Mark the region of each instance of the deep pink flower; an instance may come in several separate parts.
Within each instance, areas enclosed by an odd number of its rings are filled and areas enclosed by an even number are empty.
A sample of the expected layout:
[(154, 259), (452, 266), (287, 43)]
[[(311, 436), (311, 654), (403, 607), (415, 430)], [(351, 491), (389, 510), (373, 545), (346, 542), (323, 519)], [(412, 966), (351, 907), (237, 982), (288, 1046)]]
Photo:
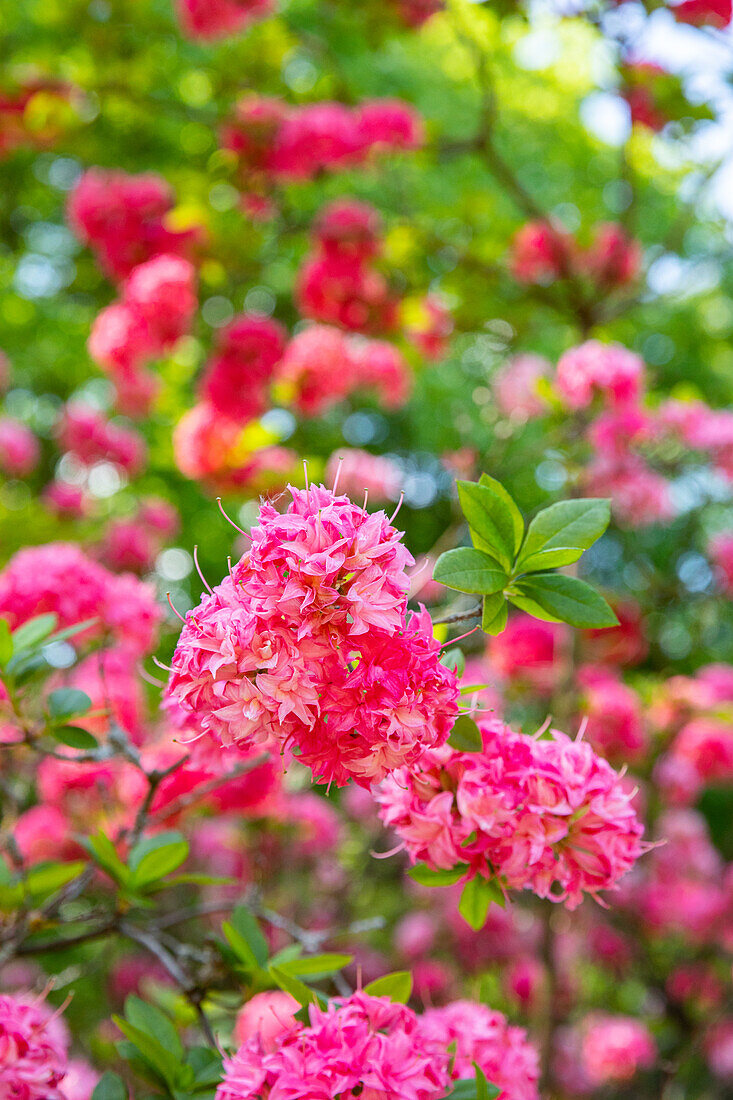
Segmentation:
[(216, 1093), (217, 1100), (268, 1100), (301, 1100), (304, 1096), (323, 1100), (357, 1100), (379, 1100), (386, 1097), (399, 1097), (403, 1100), (439, 1100), (449, 1089), (448, 1052), (444, 1044), (422, 1033), (421, 1020), (408, 1007), (357, 991), (348, 998), (335, 998), (325, 1010), (312, 1005), (309, 1010), (310, 1024), (289, 1027), (274, 1037), (274, 1050), (256, 1034), (246, 1041), (232, 1058), (225, 1060), (223, 1081)]
[(285, 349), (286, 335), (282, 326), (269, 318), (255, 314), (243, 314), (218, 331), (213, 355), (209, 361), (201, 384), (201, 396), (224, 416), (244, 422), (263, 413), (267, 409), (269, 384)]
[(529, 222), (520, 228), (513, 238), (509, 260), (510, 270), (516, 280), (523, 283), (537, 283), (545, 285), (566, 274), (571, 267), (576, 245), (570, 234), (563, 230), (544, 222)]
[(488, 662), (493, 671), (510, 680), (527, 683), (536, 691), (546, 694), (554, 688), (567, 657), (567, 649), (570, 635), (567, 627), (540, 621), (527, 614), (520, 613), (511, 617), (504, 632), (488, 641)]
[(207, 41), (215, 40), (239, 33), (251, 23), (267, 16), (275, 9), (274, 0), (176, 0), (177, 15), (183, 31), (187, 36), (196, 40)]
[(174, 204), (174, 197), (167, 183), (159, 176), (152, 174), (130, 175), (118, 170), (91, 168), (84, 173), (70, 194), (67, 213), (70, 225), (80, 240), (92, 248), (105, 273), (115, 280), (121, 280), (130, 274), (134, 267), (162, 253), (190, 256), (201, 241), (201, 230), (197, 227), (184, 231), (170, 230), (164, 220)]
[(365, 786), (392, 768), (416, 759), (423, 747), (444, 742), (456, 712), (456, 677), (443, 666), (427, 614), (406, 618), (407, 568), (413, 561), (383, 513), (370, 513), (316, 485), (304, 491), (290, 488), (292, 502), (283, 515), (265, 502), (252, 534), (252, 546), (229, 576), (188, 615), (173, 660), (173, 670), (167, 698), (191, 713), (198, 726), (226, 745), (234, 743), (242, 747), (271, 742), (300, 748), (301, 759), (319, 777), (343, 785), (351, 775)]
[(615, 223), (607, 223), (596, 226), (591, 247), (581, 256), (580, 265), (601, 287), (613, 287), (625, 285), (636, 280), (640, 271), (642, 256), (641, 245), (627, 234), (623, 227)]

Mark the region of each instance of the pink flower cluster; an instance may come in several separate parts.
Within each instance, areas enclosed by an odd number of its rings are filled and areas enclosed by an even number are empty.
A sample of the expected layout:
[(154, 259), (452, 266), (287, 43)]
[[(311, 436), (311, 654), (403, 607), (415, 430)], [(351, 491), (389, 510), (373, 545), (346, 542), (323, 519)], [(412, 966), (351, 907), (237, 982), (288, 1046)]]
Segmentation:
[(271, 184), (311, 179), (320, 172), (351, 168), (364, 164), (374, 154), (419, 148), (423, 141), (422, 121), (413, 108), (401, 100), (385, 99), (367, 100), (354, 109), (336, 101), (319, 102), (293, 107), (278, 98), (253, 95), (240, 100), (221, 134), (222, 145), (236, 157), (244, 190), (265, 194)]
[(255, 314), (242, 314), (218, 331), (214, 353), (208, 362), (200, 388), (201, 397), (210, 403), (219, 414), (244, 422), (261, 415), (268, 407), (269, 389), (276, 367), (285, 351), (286, 333), (280, 324), (266, 317)]
[(657, 834), (663, 841), (630, 879), (627, 894), (621, 901), (641, 918), (648, 931), (657, 936), (681, 935), (691, 944), (717, 944), (729, 950), (733, 944), (731, 917), (733, 913), (733, 876), (729, 868), (726, 875), (722, 858), (711, 842), (706, 822), (696, 811), (687, 809), (666, 810), (657, 822)]
[(153, 567), (156, 558), (167, 541), (177, 533), (180, 523), (176, 509), (166, 501), (160, 500), (143, 501), (135, 516), (111, 520), (107, 525), (96, 553), (104, 563), (116, 572), (127, 570), (137, 574), (145, 573)]
[(92, 168), (84, 173), (70, 194), (67, 213), (71, 227), (82, 242), (90, 247), (102, 269), (112, 280), (119, 281), (129, 276), (135, 267), (161, 254), (190, 258), (201, 240), (201, 231), (197, 229), (179, 231), (169, 228), (166, 221), (175, 201), (171, 189), (162, 178), (154, 174), (130, 175), (119, 170)]
[(55, 434), (60, 449), (72, 455), (83, 465), (90, 466), (102, 461), (113, 463), (133, 477), (142, 471), (147, 457), (145, 441), (139, 433), (107, 419), (103, 413), (93, 407), (77, 402), (69, 402), (64, 408), (56, 425)]
[(352, 200), (340, 200), (325, 207), (317, 220), (314, 235), (315, 250), (300, 269), (295, 290), (296, 304), (303, 315), (313, 320), (336, 325), (354, 331), (375, 334), (389, 333), (396, 327), (399, 300), (374, 262), (380, 250), (379, 233), (381, 228), (378, 214), (372, 207)]
[(299, 749), (300, 760), (326, 781), (343, 785), (351, 776), (364, 787), (399, 766), (413, 762), (424, 748), (444, 743), (456, 714), (457, 683), (454, 674), (441, 664), (428, 613), (406, 616), (407, 568), (413, 561), (383, 513), (367, 514), (344, 497), (316, 485), (304, 491), (290, 487), (292, 501), (283, 515), (263, 503), (250, 548), (229, 576), (188, 615), (175, 652), (166, 698), (190, 714), (199, 727), (222, 743), (248, 749), (261, 742)]
[(522, 613), (511, 616), (503, 633), (489, 639), (487, 652), (490, 667), (497, 673), (510, 681), (528, 685), (532, 690), (542, 694), (550, 693), (558, 681), (563, 665), (567, 663), (570, 632), (563, 624), (544, 623), (527, 614)]
[(139, 398), (155, 392), (143, 368), (146, 362), (169, 351), (181, 336), (189, 331), (197, 306), (195, 269), (190, 261), (178, 255), (164, 253), (153, 257), (133, 269), (123, 284), (121, 300), (105, 308), (94, 321), (88, 343), (90, 355), (114, 379), (121, 397), (132, 399), (133, 409)]
[(581, 1048), (581, 1055), (584, 1069), (594, 1086), (631, 1080), (640, 1069), (648, 1069), (655, 1063), (657, 1053), (654, 1041), (646, 1026), (640, 1021), (631, 1017), (597, 1014), (584, 1021)]
[(635, 403), (641, 394), (644, 374), (644, 364), (640, 357), (618, 344), (605, 344), (597, 340), (590, 340), (568, 351), (558, 361), (555, 379), (555, 388), (566, 406), (573, 410), (587, 408), (598, 393), (613, 406), (622, 407)]
[(20, 1100), (65, 1100), (65, 1094), (60, 1087), (66, 1074), (68, 1040), (64, 1026), (43, 1003), (41, 998), (26, 994), (14, 995), (0, 994), (0, 1096)]
[(699, 716), (686, 723), (677, 734), (668, 751), (657, 763), (656, 778), (666, 801), (674, 805), (691, 805), (706, 785), (716, 783), (729, 784), (733, 779), (733, 730), (729, 722), (715, 717)]
[(265, 1041), (258, 1032), (244, 1043), (232, 1058), (225, 1060), (223, 1081), (216, 1092), (216, 1100), (266, 1100), (271, 1096), (284, 1100), (299, 1100), (306, 1081), (308, 1094), (328, 1100), (354, 1100), (358, 1097), (398, 1096), (404, 1100), (439, 1100), (449, 1090), (448, 1053), (444, 1044), (425, 1035), (419, 1018), (410, 1008), (358, 991), (347, 998), (337, 998), (325, 1009), (315, 1006), (309, 1008), (309, 1025), (294, 1024)]
[(420, 1027), (423, 1035), (444, 1047), (454, 1050), (451, 1072), (452, 1080), (471, 1078), (475, 1075), (474, 1063), (478, 1065), (489, 1082), (501, 1089), (497, 1100), (538, 1100), (539, 1060), (537, 1052), (528, 1040), (524, 1029), (509, 1025), (503, 1015), (482, 1004), (461, 1000), (439, 1008), (428, 1009), (420, 1019)]
[(538, 417), (548, 411), (548, 405), (539, 392), (539, 383), (549, 377), (551, 369), (549, 361), (542, 356), (524, 352), (509, 359), (493, 378), (493, 392), (498, 409), (503, 416), (519, 421), (524, 421)]
[(643, 852), (642, 829), (618, 774), (583, 741), (574, 741), (554, 730), (551, 739), (536, 739), (517, 733), (497, 720), (480, 722), (484, 750), (479, 753), (459, 753), (447, 748), (426, 752), (417, 765), (388, 777), (376, 790), (382, 822), (397, 833), (413, 862), (424, 861), (433, 869), (450, 869), (466, 862), (466, 878), (495, 876), (502, 888), (527, 889), (575, 909), (586, 893), (597, 898), (600, 890), (612, 889)]
[(515, 234), (510, 253), (510, 269), (515, 279), (521, 283), (546, 285), (560, 278), (590, 278), (601, 291), (623, 286), (636, 280), (640, 272), (642, 256), (640, 245), (626, 234), (625, 230), (617, 223), (602, 223), (595, 227), (593, 239), (589, 247), (583, 249), (569, 232), (548, 222), (528, 222)]
[(40, 446), (37, 437), (25, 424), (10, 417), (0, 417), (0, 472), (10, 477), (25, 477), (32, 473), (39, 464), (41, 456)]
[(86, 556), (77, 545), (69, 543), (50, 543), (42, 546), (26, 548), (16, 553), (0, 574), (0, 615), (9, 619), (12, 629), (40, 614), (51, 612), (57, 614), (59, 629), (90, 619), (97, 620), (77, 640), (85, 640), (110, 634), (119, 646), (140, 655), (151, 652), (162, 615), (152, 588), (129, 574), (113, 574)]
[(410, 370), (399, 350), (388, 342), (347, 335), (338, 329), (324, 325), (312, 325), (293, 336), (278, 369), (278, 381), (283, 385), (283, 394), (289, 396), (298, 411), (306, 415), (319, 415), (357, 390), (366, 389), (375, 391), (381, 403), (388, 409), (400, 408), (408, 398), (412, 382)]
[(195, 40), (210, 41), (236, 34), (246, 28), (250, 23), (266, 17), (275, 9), (274, 0), (176, 0), (176, 12), (184, 34)]
[(173, 436), (173, 445), (176, 464), (184, 475), (219, 491), (234, 490), (255, 496), (281, 490), (298, 474), (301, 464), (297, 454), (290, 449), (275, 445), (254, 448), (247, 446), (245, 427), (241, 422), (219, 412), (205, 400), (193, 406), (176, 425)]
[(523, 1029), (509, 1026), (504, 1016), (480, 1004), (462, 1000), (417, 1016), (410, 1008), (359, 991), (346, 998), (336, 998), (325, 1008), (311, 1006), (307, 1026), (293, 1020), (294, 1001), (282, 994), (263, 993), (246, 1005), (240, 1017), (243, 1045), (224, 1065), (224, 1080), (217, 1093), (217, 1100), (266, 1100), (270, 1095), (294, 1099), (302, 1095), (302, 1081), (308, 1081), (309, 1094), (325, 1098), (398, 1097), (408, 1100), (436, 1100), (450, 1091), (452, 1081), (474, 1077), (476, 1063), (491, 1082), (500, 1088), (499, 1100), (537, 1100), (538, 1058)]
[(643, 719), (641, 703), (636, 693), (608, 668), (587, 665), (578, 670), (577, 680), (583, 694), (582, 713), (586, 723), (584, 735), (593, 747), (612, 762), (625, 763), (639, 760), (645, 755), (648, 739)]

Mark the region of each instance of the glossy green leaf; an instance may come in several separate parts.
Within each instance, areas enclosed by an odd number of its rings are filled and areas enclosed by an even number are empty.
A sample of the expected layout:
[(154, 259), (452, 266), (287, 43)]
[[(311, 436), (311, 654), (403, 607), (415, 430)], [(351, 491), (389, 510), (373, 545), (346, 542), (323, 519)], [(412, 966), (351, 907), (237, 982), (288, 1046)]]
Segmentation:
[(575, 562), (605, 531), (610, 520), (610, 503), (607, 499), (593, 498), (558, 502), (541, 511), (530, 523), (516, 566), (518, 572), (529, 572), (559, 567)]
[(179, 1060), (183, 1059), (184, 1051), (182, 1043), (172, 1022), (161, 1010), (134, 995), (130, 995), (126, 998), (124, 1006), (125, 1016), (134, 1026), (150, 1034), (171, 1054)]
[(478, 876), (467, 882), (463, 889), (459, 903), (459, 912), (474, 931), (481, 929), (484, 925), (490, 904), (495, 900), (495, 892), (488, 881)]
[(86, 751), (92, 751), (98, 748), (98, 743), (95, 737), (86, 730), (78, 726), (66, 725), (60, 726), (51, 726), (48, 731), (55, 740), (74, 749)]
[(256, 961), (258, 966), (264, 966), (267, 962), (269, 951), (268, 944), (257, 919), (247, 907), (240, 905), (234, 908), (231, 915), (231, 924), (236, 930), (247, 942)]
[(29, 870), (25, 879), (25, 887), (27, 892), (36, 904), (44, 900), (75, 879), (82, 873), (87, 865), (82, 861), (75, 861), (67, 863), (53, 862), (46, 862), (36, 865)]
[(57, 689), (50, 693), (47, 700), (48, 710), (52, 718), (57, 721), (64, 720), (70, 717), (86, 713), (92, 707), (92, 702), (89, 696), (83, 691), (73, 688), (66, 687)]
[(409, 971), (398, 971), (383, 976), (364, 987), (364, 992), (371, 996), (386, 996), (395, 1002), (406, 1004), (409, 1000), (411, 995), (413, 982), (412, 975)]
[(461, 752), (481, 752), (483, 745), (481, 734), (476, 722), (467, 715), (460, 715), (457, 719), (447, 741), (451, 747)]
[(21, 651), (33, 649), (50, 636), (56, 627), (59, 618), (53, 613), (47, 613), (35, 617), (29, 620), (13, 632), (13, 653), (18, 655)]
[(511, 510), (504, 499), (489, 486), (460, 480), (457, 484), (460, 504), (471, 531), (473, 541), (475, 546), (496, 558), (500, 566), (508, 572), (512, 567), (514, 555), (515, 528)]
[(467, 593), (484, 594), (492, 594), (502, 591), (508, 580), (508, 576), (495, 559), (485, 552), (469, 547), (460, 547), (441, 554), (436, 563), (433, 575), (434, 580), (452, 589)]
[(77, 836), (77, 842), (93, 857), (95, 861), (113, 880), (122, 885), (126, 884), (130, 875), (128, 868), (122, 861), (110, 839), (101, 831), (96, 835), (89, 837)]
[(317, 955), (299, 957), (288, 961), (280, 962), (277, 967), (280, 971), (295, 977), (309, 977), (313, 978), (328, 975), (342, 969), (353, 961), (353, 956), (339, 953), (325, 953)]
[(8, 622), (4, 619), (0, 618), (0, 667), (4, 667), (6, 663), (10, 660), (13, 654), (13, 644), (11, 632)]
[(269, 972), (278, 986), (290, 995), (303, 1006), (310, 1004), (319, 1004), (320, 1000), (316, 992), (298, 978), (275, 966), (269, 966)]
[(515, 583), (516, 593), (509, 598), (516, 606), (542, 620), (552, 622), (563, 622), (578, 628), (600, 628), (618, 625), (617, 617), (604, 598), (588, 584), (576, 578), (554, 573), (532, 575)]
[(515, 556), (521, 545), (525, 528), (524, 520), (518, 507), (506, 488), (499, 481), (483, 472), (479, 479), (479, 485), (490, 488), (494, 493), (504, 501), (512, 518), (513, 536), (512, 551)]
[(422, 863), (418, 863), (408, 871), (409, 876), (415, 881), (424, 886), (435, 887), (453, 885), (461, 879), (468, 869), (468, 864), (460, 864), (454, 868), (443, 870), (434, 870)]
[(181, 834), (176, 832), (165, 832), (142, 840), (131, 851), (128, 862), (131, 871), (130, 886), (134, 889), (141, 889), (161, 879), (166, 875), (175, 870), (187, 859), (189, 852), (189, 844)]
[(492, 636), (498, 635), (505, 629), (508, 617), (507, 599), (502, 591), (492, 596), (484, 596), (481, 627), (484, 632)]
[(91, 1094), (91, 1100), (128, 1100), (128, 1091), (127, 1087), (121, 1078), (116, 1074), (110, 1071), (106, 1071), (102, 1076)]

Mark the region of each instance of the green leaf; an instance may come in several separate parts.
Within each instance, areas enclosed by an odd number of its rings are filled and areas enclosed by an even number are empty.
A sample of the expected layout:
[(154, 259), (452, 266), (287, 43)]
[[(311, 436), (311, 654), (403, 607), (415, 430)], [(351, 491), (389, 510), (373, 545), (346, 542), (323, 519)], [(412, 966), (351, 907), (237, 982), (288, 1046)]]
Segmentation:
[(460, 503), (465, 517), (469, 525), (476, 548), (487, 552), (496, 558), (500, 566), (508, 572), (511, 570), (514, 558), (514, 520), (510, 509), (505, 500), (488, 485), (481, 485), (472, 482), (458, 481), (457, 485)]
[(529, 572), (554, 568), (575, 562), (605, 531), (610, 520), (610, 500), (598, 498), (562, 501), (552, 505), (540, 512), (531, 522), (516, 567), (519, 572)]
[(507, 601), (502, 591), (494, 596), (484, 596), (482, 616), (482, 630), (493, 637), (499, 634), (505, 629), (508, 617), (508, 610)]
[(51, 634), (56, 627), (59, 618), (53, 613), (47, 613), (32, 618), (13, 632), (13, 651), (15, 655), (22, 651), (34, 648)]
[(517, 607), (544, 621), (563, 622), (575, 627), (586, 628), (600, 628), (618, 625), (617, 617), (604, 598), (588, 584), (576, 578), (554, 573), (539, 574), (515, 582), (513, 588), (517, 590), (509, 597)]
[(8, 622), (4, 619), (0, 619), (0, 667), (3, 667), (11, 658), (13, 654), (13, 644), (11, 632)]
[(433, 575), (434, 580), (448, 587), (462, 592), (480, 594), (493, 594), (502, 590), (508, 581), (508, 575), (492, 557), (484, 552), (470, 547), (460, 547), (441, 554), (436, 563)]
[(130, 853), (128, 863), (132, 873), (129, 884), (132, 889), (140, 889), (148, 886), (152, 883), (158, 881), (181, 865), (187, 859), (189, 852), (189, 844), (180, 833), (173, 831), (161, 833), (144, 839), (137, 843)]
[(489, 1083), (481, 1067), (474, 1060), (473, 1065), (475, 1070), (476, 1096), (477, 1100), (493, 1100), (500, 1095), (501, 1089), (493, 1084)]
[(467, 715), (459, 715), (448, 739), (450, 746), (460, 752), (480, 752), (483, 747), (482, 737), (476, 722)]
[(95, 616), (79, 622), (61, 630), (53, 632), (46, 640), (46, 644), (49, 644), (66, 640), (88, 629), (99, 622), (99, 618)]
[(65, 687), (55, 690), (49, 694), (47, 701), (50, 715), (55, 720), (64, 720), (72, 716), (84, 714), (92, 707), (92, 701), (86, 693), (78, 689)]
[(459, 881), (468, 869), (468, 865), (462, 863), (453, 868), (444, 870), (434, 870), (423, 863), (418, 863), (408, 871), (409, 876), (421, 885), (432, 887), (451, 885)]
[(220, 1054), (209, 1047), (194, 1047), (187, 1053), (186, 1062), (194, 1070), (194, 1082), (197, 1087), (218, 1085), (222, 1078), (222, 1059)]
[(247, 943), (258, 966), (263, 967), (267, 962), (269, 951), (268, 944), (257, 919), (244, 905), (238, 905), (233, 910), (230, 918), (232, 926)]
[(319, 955), (300, 957), (287, 961), (279, 963), (277, 969), (291, 976), (298, 977), (316, 977), (329, 975), (343, 968), (353, 961), (353, 956), (339, 953), (324, 953)]
[(524, 534), (524, 520), (518, 507), (509, 493), (501, 483), (483, 472), (479, 479), (479, 485), (488, 487), (505, 502), (511, 515), (512, 519), (514, 537), (512, 547), (513, 555), (517, 554), (521, 545)]
[(116, 1074), (106, 1070), (95, 1087), (91, 1096), (91, 1100), (128, 1100), (128, 1090), (122, 1079)]
[(442, 653), (440, 660), (441, 664), (455, 672), (457, 677), (461, 677), (465, 670), (465, 656), (459, 647), (452, 647)]
[(320, 1004), (321, 1000), (316, 991), (312, 989), (303, 982), (278, 967), (270, 966), (269, 972), (276, 983), (281, 989), (288, 993), (303, 1006), (311, 1004)]
[(387, 996), (394, 1002), (406, 1004), (411, 996), (413, 983), (412, 974), (408, 971), (396, 971), (383, 976), (364, 987), (364, 992), (371, 996)]
[(91, 751), (98, 748), (98, 743), (95, 737), (86, 730), (78, 726), (66, 725), (61, 726), (52, 726), (48, 731), (53, 738), (58, 742), (78, 750)]
[(172, 1054), (152, 1035), (145, 1030), (114, 1014), (112, 1019), (122, 1033), (134, 1046), (147, 1064), (165, 1081), (168, 1086), (173, 1087), (178, 1083), (182, 1070), (190, 1068), (182, 1065), (179, 1059)]
[(179, 1060), (183, 1060), (184, 1048), (172, 1022), (161, 1010), (134, 995), (126, 997), (124, 1008), (126, 1018), (136, 1027), (153, 1036), (163, 1047), (167, 1051)]
[(101, 868), (116, 882), (121, 885), (126, 885), (130, 876), (129, 870), (119, 857), (114, 846), (108, 837), (101, 831), (93, 837), (76, 837), (77, 841), (94, 859)]
[(495, 891), (491, 889), (491, 884), (484, 878), (478, 876), (466, 882), (459, 903), (459, 912), (470, 926), (476, 931), (481, 929), (484, 925), (490, 904), (495, 900)]
[(36, 903), (42, 901), (79, 876), (87, 865), (82, 861), (75, 861), (70, 863), (44, 862), (36, 865), (29, 870), (25, 880), (25, 887), (27, 892)]

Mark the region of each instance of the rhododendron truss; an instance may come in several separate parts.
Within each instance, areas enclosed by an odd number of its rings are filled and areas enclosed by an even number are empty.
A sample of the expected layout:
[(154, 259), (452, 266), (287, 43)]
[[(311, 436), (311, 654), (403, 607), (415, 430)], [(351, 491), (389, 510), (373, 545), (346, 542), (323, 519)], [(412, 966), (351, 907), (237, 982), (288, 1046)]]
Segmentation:
[(217, 1092), (217, 1100), (266, 1100), (271, 1096), (296, 1098), (305, 1095), (327, 1098), (404, 1098), (408, 1100), (438, 1100), (451, 1091), (451, 1081), (471, 1079), (479, 1071), (498, 1085), (492, 1094), (504, 1100), (537, 1100), (538, 1058), (521, 1029), (508, 1027), (501, 1013), (491, 1013), (485, 1006), (464, 1001), (418, 1016), (410, 1008), (364, 991), (331, 1001), (327, 1009), (310, 1006), (308, 1024), (296, 1023), (286, 1013), (279, 1031), (255, 1032), (224, 1065), (224, 1079)]
[[(632, 794), (625, 788), (619, 775), (582, 740), (573, 740), (556, 730), (546, 739), (521, 735), (499, 721), (480, 721), (481, 752), (458, 752), (449, 747), (428, 751), (413, 769), (400, 769), (374, 789), (383, 823), (394, 831), (413, 863), (423, 861), (437, 882), (466, 880), (463, 906), (470, 922), (472, 906), (478, 894), (476, 925), (482, 925), (489, 902), (509, 890), (528, 889), (540, 896), (576, 909), (586, 893), (602, 902), (599, 892), (613, 889), (648, 847), (642, 840), (643, 828), (631, 804)], [(431, 883), (433, 877), (419, 872), (417, 880)], [(456, 871), (452, 877), (439, 874)]]
[(383, 512), (370, 513), (334, 492), (314, 484), (303, 491), (290, 487), (291, 502), (282, 514), (266, 502), (251, 533), (251, 547), (221, 583), (187, 616), (173, 659), (166, 700), (189, 714), (198, 728), (225, 744), (248, 750), (257, 743), (295, 752), (319, 780), (342, 785), (351, 777), (365, 787), (397, 767), (415, 762), (423, 750), (444, 744), (459, 710), (457, 676), (440, 662), (440, 650), (427, 612), (407, 613), (408, 569), (414, 561)]

